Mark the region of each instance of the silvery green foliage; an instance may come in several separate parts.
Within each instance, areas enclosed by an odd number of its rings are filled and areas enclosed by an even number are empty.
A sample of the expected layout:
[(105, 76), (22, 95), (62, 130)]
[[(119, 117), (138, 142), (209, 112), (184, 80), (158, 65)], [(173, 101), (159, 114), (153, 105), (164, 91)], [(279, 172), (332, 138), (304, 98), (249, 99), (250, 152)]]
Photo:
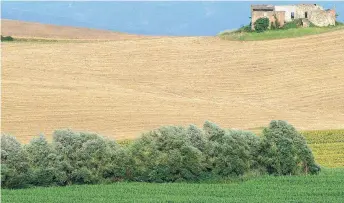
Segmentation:
[(189, 139), (193, 146), (200, 150), (202, 152), (204, 152), (208, 150), (207, 148), (209, 147), (208, 144), (208, 142), (203, 131), (196, 126), (194, 125), (190, 125), (186, 130), (186, 135), (188, 139)]
[(284, 121), (279, 120), (275, 120), (270, 122), (269, 127), (264, 129), (262, 139), (261, 145), (259, 151), (260, 156), (259, 157), (260, 162), (264, 165), (267, 170), (268, 174), (286, 175), (290, 175), (304, 173), (315, 173), (321, 169), (315, 164), (313, 156), (304, 139), (301, 134), (297, 132), (295, 128), (291, 125)]
[(308, 147), (304, 138), (290, 125), (283, 121), (272, 121), (268, 128), (264, 129), (262, 139), (250, 132), (223, 129), (215, 124), (207, 121), (200, 130), (194, 124), (187, 127), (167, 126), (146, 133), (140, 138), (125, 147), (121, 147), (116, 142), (102, 137), (94, 133), (75, 132), (70, 130), (58, 130), (53, 133), (53, 143), (49, 144), (43, 135), (34, 139), (27, 145), (23, 147), (13, 136), (1, 135), (1, 182), (3, 188), (15, 188), (24, 187), (31, 184), (39, 186), (96, 183), (126, 180), (153, 182), (195, 181), (210, 178), (219, 178), (242, 175), (254, 172), (265, 172), (278, 175), (308, 173), (314, 174), (319, 171), (320, 167), (316, 165), (311, 151)]
[(203, 126), (206, 136), (208, 139), (208, 148), (206, 157), (208, 161), (208, 166), (212, 168), (212, 172), (217, 175), (224, 176), (231, 176), (242, 175), (251, 170), (260, 170), (261, 167), (256, 159), (260, 143), (260, 138), (251, 132), (239, 130), (229, 130), (223, 129), (217, 125), (212, 122), (206, 121)]
[(240, 130), (234, 130), (236, 131), (232, 131), (232, 133), (236, 133), (241, 135), (241, 136), (245, 141), (248, 144), (250, 157), (250, 168), (254, 170), (262, 170), (260, 165), (259, 164), (258, 159), (258, 155), (260, 143), (260, 138), (252, 132)]
[[(211, 160), (213, 173), (217, 175), (224, 176), (231, 176), (242, 175), (250, 169), (252, 164), (252, 154), (251, 147), (248, 140), (244, 139), (249, 136), (241, 131), (229, 130), (223, 130), (219, 127), (214, 128), (207, 128), (210, 135), (210, 141), (211, 147), (208, 154)], [(208, 123), (208, 125), (206, 122), (205, 126), (215, 126)]]
[(217, 140), (221, 138), (225, 134), (225, 130), (222, 129), (217, 125), (216, 124), (209, 121), (206, 121), (203, 126), (203, 129), (205, 133), (208, 140), (211, 141)]
[(62, 167), (67, 175), (68, 184), (77, 183), (92, 183), (101, 182), (107, 179), (112, 179), (114, 180), (123, 178), (125, 174), (128, 160), (128, 158), (124, 150), (121, 150), (119, 145), (118, 145), (113, 141), (108, 140), (94, 133), (74, 132), (70, 130), (59, 130), (54, 132), (53, 139), (53, 144), (59, 156), (62, 156)]
[[(198, 180), (202, 171), (204, 158), (200, 149), (202, 149), (204, 144), (201, 137), (197, 135), (198, 130), (192, 127), (187, 130), (185, 128), (172, 126), (166, 126), (144, 134), (130, 146), (131, 156), (133, 160), (134, 168), (133, 175), (135, 181), (164, 182), (171, 182), (187, 180)], [(192, 139), (198, 142), (194, 146), (191, 140)]]
[(56, 151), (52, 146), (52, 145), (48, 143), (44, 135), (41, 135), (37, 138), (32, 139), (30, 143), (24, 147), (27, 154), (31, 172), (30, 184), (38, 186), (59, 185), (64, 185), (67, 180), (67, 176), (65, 171), (61, 168), (62, 160), (62, 156), (59, 156)]
[(27, 186), (29, 177), (29, 166), (27, 156), (23, 150), (21, 144), (16, 140), (14, 136), (2, 134), (1, 137), (1, 187), (6, 188), (18, 188)]

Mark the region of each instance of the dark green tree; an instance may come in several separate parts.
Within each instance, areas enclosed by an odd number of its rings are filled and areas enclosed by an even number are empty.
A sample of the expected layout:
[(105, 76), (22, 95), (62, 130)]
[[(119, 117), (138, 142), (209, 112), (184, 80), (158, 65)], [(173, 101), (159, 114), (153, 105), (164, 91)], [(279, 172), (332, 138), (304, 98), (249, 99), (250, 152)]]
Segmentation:
[(268, 18), (264, 17), (262, 18), (260, 18), (255, 21), (254, 24), (255, 31), (259, 33), (262, 32), (266, 31), (269, 27), (270, 22)]

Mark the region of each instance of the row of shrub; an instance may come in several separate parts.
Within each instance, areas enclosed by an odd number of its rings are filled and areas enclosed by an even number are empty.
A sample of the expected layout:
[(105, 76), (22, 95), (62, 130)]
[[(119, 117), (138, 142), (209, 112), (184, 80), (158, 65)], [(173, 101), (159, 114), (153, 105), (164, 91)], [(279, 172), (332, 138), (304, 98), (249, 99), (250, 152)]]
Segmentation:
[(253, 25), (254, 29), (253, 31), (251, 27), (252, 26), (251, 22), (249, 25), (244, 26), (233, 32), (236, 33), (242, 33), (255, 32), (259, 32), (257, 33), (263, 32), (269, 29), (270, 26), (270, 29), (274, 30), (283, 28), (284, 29), (289, 28), (288, 26), (284, 26), (282, 27), (276, 19), (275, 22), (270, 22), (269, 18), (263, 17), (256, 20)]
[(228, 129), (223, 129), (215, 124), (207, 121), (201, 129), (194, 125), (186, 127), (172, 126), (167, 126), (145, 133), (139, 138), (125, 145), (121, 145), (112, 140), (105, 138), (93, 133), (75, 132), (68, 130), (56, 130), (53, 135), (53, 140), (50, 144), (43, 135), (39, 136), (26, 145), (22, 145), (11, 135), (1, 135), (1, 188), (22, 188), (32, 186), (44, 186), (80, 184), (106, 183), (120, 181), (161, 182), (199, 181), (219, 178), (228, 178), (242, 176), (246, 174), (296, 175), (307, 174), (316, 174), (321, 169), (315, 162), (311, 151), (308, 147), (304, 138), (291, 125), (284, 121), (272, 121), (268, 127), (264, 129), (260, 138), (251, 132)]
[(1, 35), (1, 41), (14, 41), (14, 38), (10, 36), (5, 36)]
[[(283, 29), (284, 30), (295, 28), (299, 28), (302, 27), (302, 20), (300, 19), (295, 19), (289, 22), (284, 22), (286, 23), (282, 26), (281, 26), (276, 17), (275, 15), (275, 22), (270, 22), (270, 20), (269, 19), (264, 17), (262, 18), (257, 19), (254, 24), (255, 30), (255, 32), (263, 32), (269, 29), (269, 26), (271, 30)], [(310, 21), (309, 26), (312, 27), (317, 27), (312, 23)]]

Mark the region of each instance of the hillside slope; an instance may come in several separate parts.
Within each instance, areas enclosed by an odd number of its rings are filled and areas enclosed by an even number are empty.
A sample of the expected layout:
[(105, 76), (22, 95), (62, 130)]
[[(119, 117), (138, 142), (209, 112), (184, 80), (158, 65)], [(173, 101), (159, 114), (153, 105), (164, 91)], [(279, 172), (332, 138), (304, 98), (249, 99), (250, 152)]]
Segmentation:
[(13, 20), (5, 19), (1, 19), (1, 31), (2, 35), (15, 37), (22, 38), (37, 38), (60, 39), (68, 39), (107, 40), (119, 40), (139, 38), (143, 36), (109, 31), (85, 28), (74, 27), (68, 26), (61, 26), (46, 24)]
[(214, 37), (191, 37), (147, 39), (104, 42), (72, 43), (2, 43), (2, 131), (15, 135), (24, 142), (41, 132), (50, 135), (54, 129), (67, 128), (97, 132), (105, 136), (112, 136), (119, 139), (136, 137), (143, 131), (170, 124), (186, 125), (192, 123), (200, 125), (207, 119), (224, 127), (243, 128), (252, 128), (266, 125), (273, 119), (285, 119), (300, 129), (317, 129), (344, 128), (344, 56), (344, 30), (301, 38), (256, 42), (237, 42), (220, 40)]

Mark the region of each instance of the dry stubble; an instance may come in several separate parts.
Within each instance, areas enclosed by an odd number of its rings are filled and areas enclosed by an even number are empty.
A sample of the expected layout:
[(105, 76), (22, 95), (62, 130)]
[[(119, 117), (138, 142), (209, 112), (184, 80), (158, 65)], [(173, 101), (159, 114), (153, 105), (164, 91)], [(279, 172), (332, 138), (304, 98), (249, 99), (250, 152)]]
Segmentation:
[(259, 42), (233, 42), (220, 40), (214, 37), (192, 37), (145, 39), (105, 42), (71, 43), (2, 43), (2, 132), (14, 134), (24, 143), (41, 132), (50, 136), (54, 129), (65, 128), (95, 132), (119, 139), (137, 137), (142, 132), (156, 128), (162, 125), (184, 125), (191, 124), (202, 125), (205, 120), (210, 120), (224, 127), (249, 128), (267, 125), (273, 118), (286, 120), (300, 129), (319, 129), (344, 128), (344, 30), (325, 34), (300, 38)]

